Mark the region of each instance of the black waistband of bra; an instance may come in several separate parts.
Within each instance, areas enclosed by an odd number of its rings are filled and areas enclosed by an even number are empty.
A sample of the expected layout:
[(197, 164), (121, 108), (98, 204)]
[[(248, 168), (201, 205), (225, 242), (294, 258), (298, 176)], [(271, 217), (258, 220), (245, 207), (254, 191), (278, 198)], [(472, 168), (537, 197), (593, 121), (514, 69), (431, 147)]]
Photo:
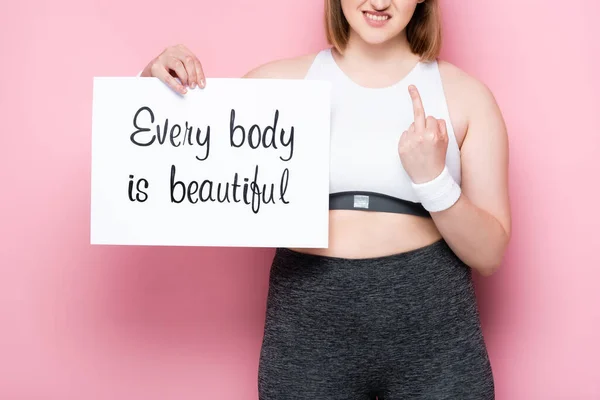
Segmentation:
[(421, 203), (412, 202), (407, 200), (400, 199), (387, 195), (373, 192), (357, 191), (350, 191), (346, 192), (341, 192), (330, 194), (329, 199), (329, 210), (358, 210), (409, 214), (429, 218), (431, 217), (430, 213), (423, 207)]

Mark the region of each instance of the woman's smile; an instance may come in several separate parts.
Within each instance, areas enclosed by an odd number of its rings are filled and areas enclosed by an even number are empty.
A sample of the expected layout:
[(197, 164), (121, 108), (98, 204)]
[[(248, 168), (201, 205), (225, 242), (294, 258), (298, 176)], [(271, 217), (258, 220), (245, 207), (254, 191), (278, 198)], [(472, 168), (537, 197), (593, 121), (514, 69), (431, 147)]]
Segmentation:
[(378, 28), (384, 26), (392, 17), (388, 14), (383, 12), (369, 11), (363, 11), (363, 15), (366, 21), (370, 26)]

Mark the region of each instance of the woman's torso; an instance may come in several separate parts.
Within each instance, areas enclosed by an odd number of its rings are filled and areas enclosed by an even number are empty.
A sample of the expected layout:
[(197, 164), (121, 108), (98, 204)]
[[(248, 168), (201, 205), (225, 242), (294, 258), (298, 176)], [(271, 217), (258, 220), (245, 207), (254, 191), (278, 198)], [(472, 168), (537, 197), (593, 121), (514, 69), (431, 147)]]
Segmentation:
[[(398, 139), (402, 131), (406, 130), (412, 122), (412, 105), (407, 90), (409, 84), (415, 84), (421, 93), (426, 113), (430, 113), (437, 118), (450, 119), (447, 164), (456, 179), (460, 182), (460, 150), (466, 131), (466, 118), (452, 84), (453, 77), (459, 71), (448, 63), (418, 63), (375, 87), (365, 87), (356, 82), (341, 69), (330, 50), (326, 49), (317, 54), (287, 61), (283, 68), (275, 72), (273, 77), (314, 79), (325, 79), (332, 82), (332, 114), (330, 184), (330, 192), (359, 191), (371, 191), (409, 200), (416, 201), (408, 183), (408, 178), (401, 166), (397, 150)], [(335, 257), (363, 258), (394, 254), (425, 246), (439, 240), (441, 236), (432, 219), (408, 214), (371, 211), (345, 210), (329, 210), (329, 248), (292, 248), (296, 251)]]

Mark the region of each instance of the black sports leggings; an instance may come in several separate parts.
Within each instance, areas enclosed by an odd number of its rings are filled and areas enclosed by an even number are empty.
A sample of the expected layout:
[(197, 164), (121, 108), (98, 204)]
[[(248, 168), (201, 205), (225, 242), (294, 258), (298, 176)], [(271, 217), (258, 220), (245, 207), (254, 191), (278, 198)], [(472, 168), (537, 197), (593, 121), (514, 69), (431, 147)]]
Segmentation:
[(271, 268), (264, 335), (259, 362), (258, 387), (260, 400), (365, 400), (377, 398), (381, 400), (422, 399), (485, 400), (494, 399), (494, 385), (492, 372), (482, 334), (470, 269), (454, 253), (442, 239), (430, 245), (395, 255), (363, 259), (350, 259), (303, 254), (287, 249), (277, 249)]

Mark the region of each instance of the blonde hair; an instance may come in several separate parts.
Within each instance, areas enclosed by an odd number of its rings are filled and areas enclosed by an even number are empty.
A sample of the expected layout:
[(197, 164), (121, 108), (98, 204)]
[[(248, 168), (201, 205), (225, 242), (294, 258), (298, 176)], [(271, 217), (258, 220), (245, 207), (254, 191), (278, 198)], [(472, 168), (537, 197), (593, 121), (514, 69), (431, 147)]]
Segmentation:
[[(441, 29), (441, 18), (438, 0), (425, 0), (424, 2), (417, 4), (415, 11), (406, 28), (406, 34), (412, 52), (421, 56), (422, 60), (427, 61), (433, 61), (438, 57), (441, 49), (442, 40)], [(341, 5), (341, 0), (325, 0), (325, 27), (328, 43), (342, 54), (346, 46), (349, 35), (349, 25), (343, 13)]]

